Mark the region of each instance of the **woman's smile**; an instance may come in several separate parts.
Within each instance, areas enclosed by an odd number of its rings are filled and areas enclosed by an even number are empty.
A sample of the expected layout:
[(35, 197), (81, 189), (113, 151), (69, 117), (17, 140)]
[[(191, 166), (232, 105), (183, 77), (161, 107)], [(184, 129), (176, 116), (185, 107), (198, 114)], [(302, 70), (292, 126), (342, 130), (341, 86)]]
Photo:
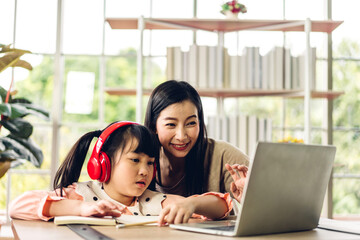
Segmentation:
[(186, 144), (171, 144), (171, 145), (174, 149), (178, 151), (182, 151), (186, 150), (186, 149), (189, 145), (189, 143), (184, 143)]

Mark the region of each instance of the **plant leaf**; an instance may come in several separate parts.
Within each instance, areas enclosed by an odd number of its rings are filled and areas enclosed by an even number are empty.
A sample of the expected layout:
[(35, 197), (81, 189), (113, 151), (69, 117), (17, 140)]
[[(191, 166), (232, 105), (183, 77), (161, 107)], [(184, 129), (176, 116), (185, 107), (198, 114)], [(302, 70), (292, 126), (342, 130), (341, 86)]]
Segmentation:
[(5, 69), (14, 65), (20, 58), (24, 53), (22, 52), (7, 52), (9, 53), (5, 53), (5, 55), (0, 58), (0, 73), (5, 70)]
[(29, 150), (36, 159), (37, 160), (34, 164), (34, 162), (31, 162), (35, 165), (33, 166), (40, 167), (43, 161), (43, 153), (39, 146), (32, 140), (30, 138), (26, 139), (23, 139), (16, 136), (10, 134), (8, 137), (16, 141)]
[[(40, 159), (37, 159), (29, 149), (20, 143), (8, 137), (2, 137), (0, 140), (6, 147), (8, 149), (5, 151), (0, 153), (0, 159), (1, 161), (6, 159), (9, 160), (18, 160), (23, 159), (28, 161), (32, 163), (34, 166), (39, 168), (41, 165), (43, 160), (42, 155)], [(32, 144), (31, 142), (30, 145)]]
[(31, 65), (31, 64), (26, 61), (19, 59), (15, 64), (14, 62), (13, 67), (19, 67), (27, 69), (30, 71), (33, 69)]
[(11, 105), (7, 103), (1, 103), (0, 106), (0, 114), (8, 117), (11, 115)]
[(17, 136), (21, 138), (29, 138), (31, 135), (33, 131), (33, 127), (29, 122), (25, 120), (20, 118), (15, 118), (17, 119), (13, 119), (1, 120), (0, 122), (3, 126), (11, 132), (11, 134)]
[(48, 121), (49, 119), (50, 121), (50, 115), (48, 111), (38, 106), (31, 104), (23, 104), (27, 107), (29, 114), (36, 116)]
[(20, 52), (24, 54), (27, 53), (31, 53), (31, 51), (27, 50), (19, 49), (15, 48), (11, 48), (11, 44), (7, 45), (0, 44), (1, 49), (0, 52), (0, 53), (13, 52)]
[[(0, 93), (2, 101), (3, 102), (5, 102), (6, 97), (7, 93), (7, 90), (5, 89), (1, 86), (0, 87)], [(9, 97), (9, 102), (11, 102), (12, 101), (11, 94)]]

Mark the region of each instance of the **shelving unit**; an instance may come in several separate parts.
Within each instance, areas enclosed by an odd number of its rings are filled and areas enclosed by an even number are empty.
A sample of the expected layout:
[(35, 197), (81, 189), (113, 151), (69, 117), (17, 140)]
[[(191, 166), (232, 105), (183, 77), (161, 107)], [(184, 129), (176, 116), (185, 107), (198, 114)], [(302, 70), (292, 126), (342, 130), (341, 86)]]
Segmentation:
[[(222, 89), (216, 90), (218, 89), (199, 89), (198, 91), (201, 96), (218, 98), (219, 97), (227, 98), (232, 97), (267, 97), (271, 96), (289, 98), (300, 98), (304, 97), (304, 90), (242, 90)], [(334, 99), (338, 97), (345, 92), (339, 91), (311, 91), (311, 98), (321, 98)], [(130, 95), (136, 95), (136, 89), (112, 88), (105, 88), (105, 92), (110, 95), (121, 96)], [(143, 95), (150, 95), (153, 89), (143, 89)]]
[[(321, 32), (329, 34), (339, 26), (344, 21), (321, 20), (313, 21), (309, 19), (303, 20), (272, 20), (250, 19), (244, 20), (212, 19), (193, 19), (145, 18), (141, 17), (139, 18), (107, 18), (106, 20), (110, 25), (112, 29), (138, 29), (140, 34), (140, 44), (138, 52), (137, 89), (132, 89), (108, 88), (104, 90), (109, 94), (116, 95), (137, 95), (137, 114), (136, 120), (141, 122), (142, 116), (142, 95), (151, 93), (151, 89), (143, 89), (143, 68), (142, 64), (143, 60), (143, 43), (142, 38), (144, 29), (153, 30), (202, 30), (218, 33), (218, 47), (220, 52), (223, 47), (224, 39), (224, 33), (238, 31), (278, 31), (287, 32), (294, 31), (305, 32), (306, 49), (305, 62), (305, 77), (304, 90), (279, 90), (275, 91), (259, 90), (205, 89), (198, 89), (200, 96), (213, 97), (218, 98), (218, 113), (220, 117), (223, 113), (223, 102), (224, 98), (233, 97), (255, 97), (266, 96), (289, 97), (304, 97), (304, 139), (305, 143), (309, 143), (310, 137), (310, 102), (311, 98), (323, 98), (331, 100), (342, 94), (342, 92), (324, 91), (310, 91), (310, 32)], [(217, 77), (222, 78), (224, 70), (220, 68)], [(222, 60), (219, 61), (217, 67), (222, 66)]]

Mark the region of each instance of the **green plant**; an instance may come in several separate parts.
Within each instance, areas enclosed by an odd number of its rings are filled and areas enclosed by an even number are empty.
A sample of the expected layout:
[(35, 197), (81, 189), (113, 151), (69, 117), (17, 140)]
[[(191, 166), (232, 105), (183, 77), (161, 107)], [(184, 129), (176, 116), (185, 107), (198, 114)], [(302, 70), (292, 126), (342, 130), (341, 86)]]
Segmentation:
[[(38, 106), (31, 103), (32, 102), (24, 98), (14, 98), (16, 91), (11, 92), (12, 82), (11, 83), (8, 91), (0, 86), (0, 93), (1, 97), (0, 110), (1, 117), (0, 124), (0, 132), (5, 128), (8, 132), (6, 136), (0, 135), (0, 177), (2, 177), (10, 166), (9, 164), (4, 164), (11, 162), (11, 166), (16, 166), (20, 164), (25, 160), (31, 162), (35, 167), (40, 168), (43, 160), (43, 155), (42, 151), (30, 138), (33, 132), (33, 125), (23, 118), (31, 114), (49, 121), (49, 112)], [(30, 51), (13, 48), (8, 45), (0, 44), (0, 73), (10, 67), (19, 67), (32, 70), (31, 64), (19, 58), (25, 54), (31, 53)]]

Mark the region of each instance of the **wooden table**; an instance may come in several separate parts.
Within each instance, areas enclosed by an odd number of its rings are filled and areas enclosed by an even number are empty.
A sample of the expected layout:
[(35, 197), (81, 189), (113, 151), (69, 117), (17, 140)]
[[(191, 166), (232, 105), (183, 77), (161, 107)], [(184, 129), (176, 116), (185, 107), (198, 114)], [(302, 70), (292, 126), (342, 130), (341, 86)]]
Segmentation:
[[(146, 226), (137, 226), (117, 229), (115, 226), (94, 226), (92, 227), (109, 237), (115, 239), (177, 239), (181, 240), (204, 239), (209, 240), (216, 239), (221, 240), (236, 239), (233, 237), (229, 237), (212, 235), (176, 230), (168, 227)], [(27, 240), (28, 239), (34, 240), (51, 239), (64, 239), (68, 240), (77, 239), (82, 239), (82, 238), (65, 226), (57, 226), (52, 222), (34, 221), (12, 220), (12, 227), (15, 239)], [(318, 229), (315, 229), (311, 231), (307, 231), (291, 233), (265, 235), (248, 237), (241, 237), (242, 240), (250, 239), (254, 240), (259, 239), (304, 239), (308, 240), (329, 239), (360, 239), (360, 235), (356, 235)]]

